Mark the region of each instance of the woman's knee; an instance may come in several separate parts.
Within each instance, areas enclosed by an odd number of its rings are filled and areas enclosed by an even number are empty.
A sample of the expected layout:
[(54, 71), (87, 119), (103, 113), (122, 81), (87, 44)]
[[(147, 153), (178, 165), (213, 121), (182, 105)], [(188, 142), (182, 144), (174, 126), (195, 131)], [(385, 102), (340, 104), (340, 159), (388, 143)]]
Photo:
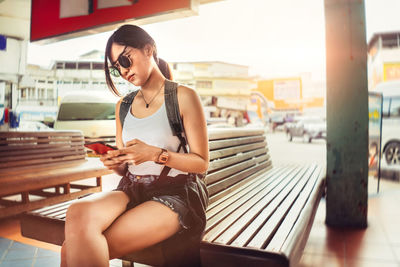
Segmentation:
[(86, 228), (93, 227), (98, 221), (98, 211), (93, 203), (88, 201), (77, 201), (70, 205), (67, 211), (66, 218), (66, 228), (71, 227), (75, 228), (77, 227), (82, 228)]

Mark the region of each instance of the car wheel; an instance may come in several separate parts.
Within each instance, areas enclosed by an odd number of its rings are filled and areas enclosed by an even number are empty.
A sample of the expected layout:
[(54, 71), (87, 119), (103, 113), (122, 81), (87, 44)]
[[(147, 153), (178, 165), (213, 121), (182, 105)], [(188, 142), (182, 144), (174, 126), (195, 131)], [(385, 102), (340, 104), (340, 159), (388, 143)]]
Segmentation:
[(287, 132), (287, 139), (290, 143), (293, 139), (293, 137), (290, 132)]
[(312, 140), (311, 136), (307, 133), (303, 133), (303, 141), (306, 142), (311, 143)]
[(385, 154), (386, 161), (389, 165), (396, 164), (400, 164), (400, 143), (390, 143), (386, 149)]

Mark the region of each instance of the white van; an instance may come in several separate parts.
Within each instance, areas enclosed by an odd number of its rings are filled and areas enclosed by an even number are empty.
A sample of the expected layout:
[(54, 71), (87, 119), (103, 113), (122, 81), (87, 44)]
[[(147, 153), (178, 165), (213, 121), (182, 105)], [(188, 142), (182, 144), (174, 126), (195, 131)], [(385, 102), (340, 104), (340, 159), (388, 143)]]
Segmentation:
[(382, 132), (381, 136), (382, 140), (382, 147), (381, 151), (382, 155), (382, 167), (394, 170), (400, 170), (400, 81), (392, 81), (378, 84), (376, 88), (372, 91), (382, 93), (383, 97), (382, 118)]
[(81, 130), (86, 139), (98, 138), (108, 140), (115, 140), (115, 134), (116, 130), (115, 121), (115, 105), (119, 99), (110, 92), (91, 91), (93, 92), (80, 92), (66, 95), (61, 100), (56, 119), (54, 125), (54, 129), (59, 130)]

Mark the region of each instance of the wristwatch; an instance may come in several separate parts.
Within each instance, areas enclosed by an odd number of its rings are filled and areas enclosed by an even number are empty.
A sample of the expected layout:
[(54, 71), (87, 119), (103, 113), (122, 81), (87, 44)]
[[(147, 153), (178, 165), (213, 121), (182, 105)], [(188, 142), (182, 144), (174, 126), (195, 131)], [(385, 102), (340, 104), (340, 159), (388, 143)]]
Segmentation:
[(161, 153), (160, 153), (156, 162), (158, 164), (160, 164), (165, 165), (167, 162), (169, 158), (169, 154), (167, 150), (166, 149), (162, 149)]

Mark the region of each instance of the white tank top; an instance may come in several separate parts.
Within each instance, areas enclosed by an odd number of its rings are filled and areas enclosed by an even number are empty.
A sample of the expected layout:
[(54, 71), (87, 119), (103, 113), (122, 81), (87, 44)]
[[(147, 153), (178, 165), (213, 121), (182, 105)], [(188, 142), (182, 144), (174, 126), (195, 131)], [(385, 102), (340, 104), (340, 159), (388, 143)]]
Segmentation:
[[(122, 138), (124, 145), (129, 141), (133, 139), (137, 139), (142, 141), (147, 144), (166, 149), (169, 151), (176, 152), (179, 146), (180, 142), (178, 138), (174, 136), (170, 127), (165, 106), (165, 100), (161, 107), (156, 112), (149, 116), (144, 118), (137, 118), (131, 113), (131, 109), (127, 114), (123, 125)], [(151, 160), (138, 165), (129, 164), (128, 168), (129, 172), (136, 175), (160, 175), (164, 165), (157, 164)], [(187, 174), (187, 172), (183, 172), (179, 170), (171, 168), (169, 175), (170, 176), (174, 177), (179, 174)]]

